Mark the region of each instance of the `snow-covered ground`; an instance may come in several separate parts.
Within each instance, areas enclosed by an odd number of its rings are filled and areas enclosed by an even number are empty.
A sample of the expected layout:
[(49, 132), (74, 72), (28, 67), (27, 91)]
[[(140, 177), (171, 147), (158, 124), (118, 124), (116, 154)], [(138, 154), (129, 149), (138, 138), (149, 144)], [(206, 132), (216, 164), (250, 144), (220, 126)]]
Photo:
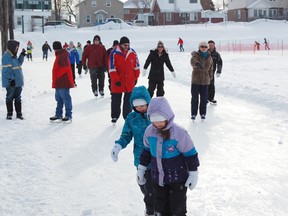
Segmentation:
[[(150, 49), (154, 48), (161, 39), (168, 49), (177, 77), (173, 78), (166, 68), (165, 94), (176, 114), (175, 121), (187, 129), (194, 141), (200, 157), (199, 180), (196, 189), (188, 192), (188, 216), (286, 216), (288, 211), (288, 169), (288, 116), (288, 50), (283, 54), (261, 51), (254, 54), (220, 52), (224, 62), (223, 72), (220, 78), (216, 78), (216, 92), (217, 106), (208, 105), (207, 121), (201, 122), (198, 118), (194, 123), (190, 119), (190, 83), (191, 77), (190, 52), (196, 49), (199, 42), (203, 40), (214, 39), (216, 43), (237, 40), (248, 41), (261, 40), (265, 37), (271, 41), (282, 40), (288, 42), (288, 30), (286, 22), (270, 22), (262, 21), (249, 24), (237, 23), (218, 24), (154, 27), (141, 27), (110, 29), (98, 31), (97, 28), (73, 29), (65, 28), (50, 28), (45, 30), (45, 35), (40, 32), (27, 33), (15, 32), (16, 39), (20, 41), (23, 48), (29, 39), (34, 45), (33, 62), (24, 62), (25, 85), (22, 96), (24, 121), (14, 119), (10, 121), (6, 121), (5, 88), (0, 90), (0, 196), (0, 216), (142, 216), (144, 209), (142, 195), (136, 182), (136, 170), (133, 165), (132, 144), (119, 153), (119, 161), (115, 163), (111, 161), (110, 153), (115, 141), (120, 135), (124, 120), (120, 119), (116, 126), (112, 126), (110, 120), (110, 96), (107, 86), (105, 90), (105, 97), (96, 99), (91, 92), (89, 74), (77, 79), (78, 88), (71, 89), (73, 104), (73, 123), (68, 125), (50, 123), (48, 118), (54, 114), (55, 108), (54, 91), (51, 87), (51, 70), (55, 55), (50, 52), (48, 61), (42, 61), (41, 46), (47, 40), (51, 46), (54, 40), (80, 42), (84, 44), (96, 34), (100, 35), (104, 44), (108, 49), (114, 40), (124, 35), (130, 37), (131, 45), (138, 53), (142, 68)], [(185, 53), (178, 52), (177, 42), (178, 36), (184, 39)], [(147, 77), (140, 77), (138, 84), (147, 86)]]

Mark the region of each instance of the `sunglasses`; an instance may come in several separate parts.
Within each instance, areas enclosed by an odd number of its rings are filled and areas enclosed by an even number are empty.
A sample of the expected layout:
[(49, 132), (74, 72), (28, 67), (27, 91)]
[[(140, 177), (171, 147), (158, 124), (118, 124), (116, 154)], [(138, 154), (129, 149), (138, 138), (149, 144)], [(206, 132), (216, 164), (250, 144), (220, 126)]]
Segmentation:
[(158, 46), (158, 48), (163, 48), (163, 46)]
[(209, 48), (206, 46), (200, 46), (200, 48)]
[(131, 45), (129, 44), (123, 44), (123, 46), (128, 47)]

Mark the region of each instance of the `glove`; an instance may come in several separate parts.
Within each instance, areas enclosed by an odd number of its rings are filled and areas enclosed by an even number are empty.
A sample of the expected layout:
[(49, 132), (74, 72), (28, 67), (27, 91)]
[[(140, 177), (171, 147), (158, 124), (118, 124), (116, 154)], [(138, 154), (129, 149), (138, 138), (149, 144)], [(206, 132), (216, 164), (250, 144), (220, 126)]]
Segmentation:
[(202, 64), (198, 61), (197, 60), (196, 66), (200, 68), (200, 69), (204, 69), (203, 68)]
[(144, 185), (146, 182), (146, 180), (144, 176), (145, 174), (146, 169), (147, 171), (147, 167), (140, 164), (138, 165), (137, 174), (137, 183), (140, 185)]
[(136, 78), (135, 83), (135, 87), (136, 85), (138, 80)]
[(15, 79), (11, 80), (10, 81), (10, 85), (11, 87), (15, 87)]
[(87, 70), (87, 65), (85, 63), (83, 66), (84, 71), (85, 70)]
[(185, 186), (185, 187), (189, 187), (190, 190), (193, 190), (195, 188), (198, 181), (198, 171), (189, 171), (189, 175), (186, 181)]
[(21, 56), (22, 54), (25, 58), (26, 54), (26, 50), (23, 48), (20, 54)]
[(176, 74), (173, 70), (173, 72), (171, 72), (174, 78), (176, 78)]
[(122, 146), (118, 144), (115, 144), (111, 152), (111, 157), (114, 162), (117, 162), (118, 160), (118, 155), (120, 151), (122, 148)]
[(219, 78), (221, 74), (222, 73), (218, 73), (217, 71), (216, 76), (217, 77)]
[(145, 77), (147, 72), (147, 69), (143, 69), (142, 72), (142, 76)]
[(78, 68), (79, 64), (76, 64), (76, 68)]
[(121, 86), (121, 82), (119, 81), (118, 81), (114, 84), (116, 84), (116, 86), (120, 87)]

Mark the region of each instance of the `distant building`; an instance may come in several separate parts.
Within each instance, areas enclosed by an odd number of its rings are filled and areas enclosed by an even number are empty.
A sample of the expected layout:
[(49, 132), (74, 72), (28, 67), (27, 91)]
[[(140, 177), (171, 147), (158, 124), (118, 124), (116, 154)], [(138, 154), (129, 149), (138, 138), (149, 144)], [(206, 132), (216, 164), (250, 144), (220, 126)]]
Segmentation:
[(228, 5), (228, 21), (243, 22), (251, 21), (262, 18), (279, 20), (286, 19), (287, 21), (288, 15), (288, 1), (286, 0), (245, 0), (247, 1), (239, 0), (229, 0)]
[[(125, 2), (123, 7), (124, 9), (124, 20), (127, 21), (139, 20), (143, 20), (148, 23), (149, 22), (147, 18), (150, 15), (151, 18), (152, 14), (150, 14), (151, 6), (147, 1), (141, 0), (129, 0)], [(151, 23), (151, 19), (150, 17), (150, 21)], [(149, 24), (151, 24), (150, 22)]]
[(24, 31), (32, 31), (36, 28), (42, 26), (42, 20), (45, 21), (50, 15), (51, 17), (51, 0), (14, 0), (14, 25), (15, 29), (24, 27)]
[(123, 2), (119, 0), (85, 0), (76, 5), (76, 22), (79, 28), (80, 27), (89, 27), (104, 23), (105, 22), (107, 18), (118, 18), (123, 19)]

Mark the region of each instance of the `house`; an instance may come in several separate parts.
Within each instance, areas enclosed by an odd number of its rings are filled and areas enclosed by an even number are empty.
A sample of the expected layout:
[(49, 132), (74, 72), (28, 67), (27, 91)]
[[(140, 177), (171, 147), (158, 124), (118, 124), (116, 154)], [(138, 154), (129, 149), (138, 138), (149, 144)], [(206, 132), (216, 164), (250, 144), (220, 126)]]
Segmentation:
[(175, 25), (180, 24), (197, 23), (201, 22), (201, 11), (203, 11), (203, 8), (200, 0), (154, 0), (152, 4), (151, 11), (153, 15), (153, 25)]
[(33, 31), (36, 27), (41, 27), (45, 20), (47, 20), (50, 15), (51, 17), (51, 0), (39, 0), (35, 1), (27, 0), (14, 0), (14, 25), (15, 29), (20, 28), (21, 28), (23, 32), (26, 31)]
[(245, 0), (247, 1), (241, 0), (229, 0), (228, 5), (228, 21), (244, 22), (251, 21), (257, 19), (263, 18), (272, 19), (287, 19), (288, 17), (288, 1), (286, 0)]
[(145, 17), (148, 15), (149, 15), (151, 8), (151, 4), (147, 2), (149, 1), (139, 0), (129, 0), (125, 2), (123, 7), (124, 11), (124, 20), (132, 22), (134, 20), (145, 20), (147, 23), (147, 25), (149, 21), (146, 21)]
[(123, 19), (123, 2), (119, 0), (84, 0), (75, 6), (76, 8), (76, 22), (79, 28), (80, 27), (88, 27), (95, 26), (101, 24), (105, 22), (107, 18), (118, 18)]
[(226, 15), (226, 14), (219, 11), (205, 10), (201, 12), (201, 19), (203, 24), (203, 22), (206, 23), (204, 22), (214, 23), (218, 23), (223, 22), (227, 20)]

